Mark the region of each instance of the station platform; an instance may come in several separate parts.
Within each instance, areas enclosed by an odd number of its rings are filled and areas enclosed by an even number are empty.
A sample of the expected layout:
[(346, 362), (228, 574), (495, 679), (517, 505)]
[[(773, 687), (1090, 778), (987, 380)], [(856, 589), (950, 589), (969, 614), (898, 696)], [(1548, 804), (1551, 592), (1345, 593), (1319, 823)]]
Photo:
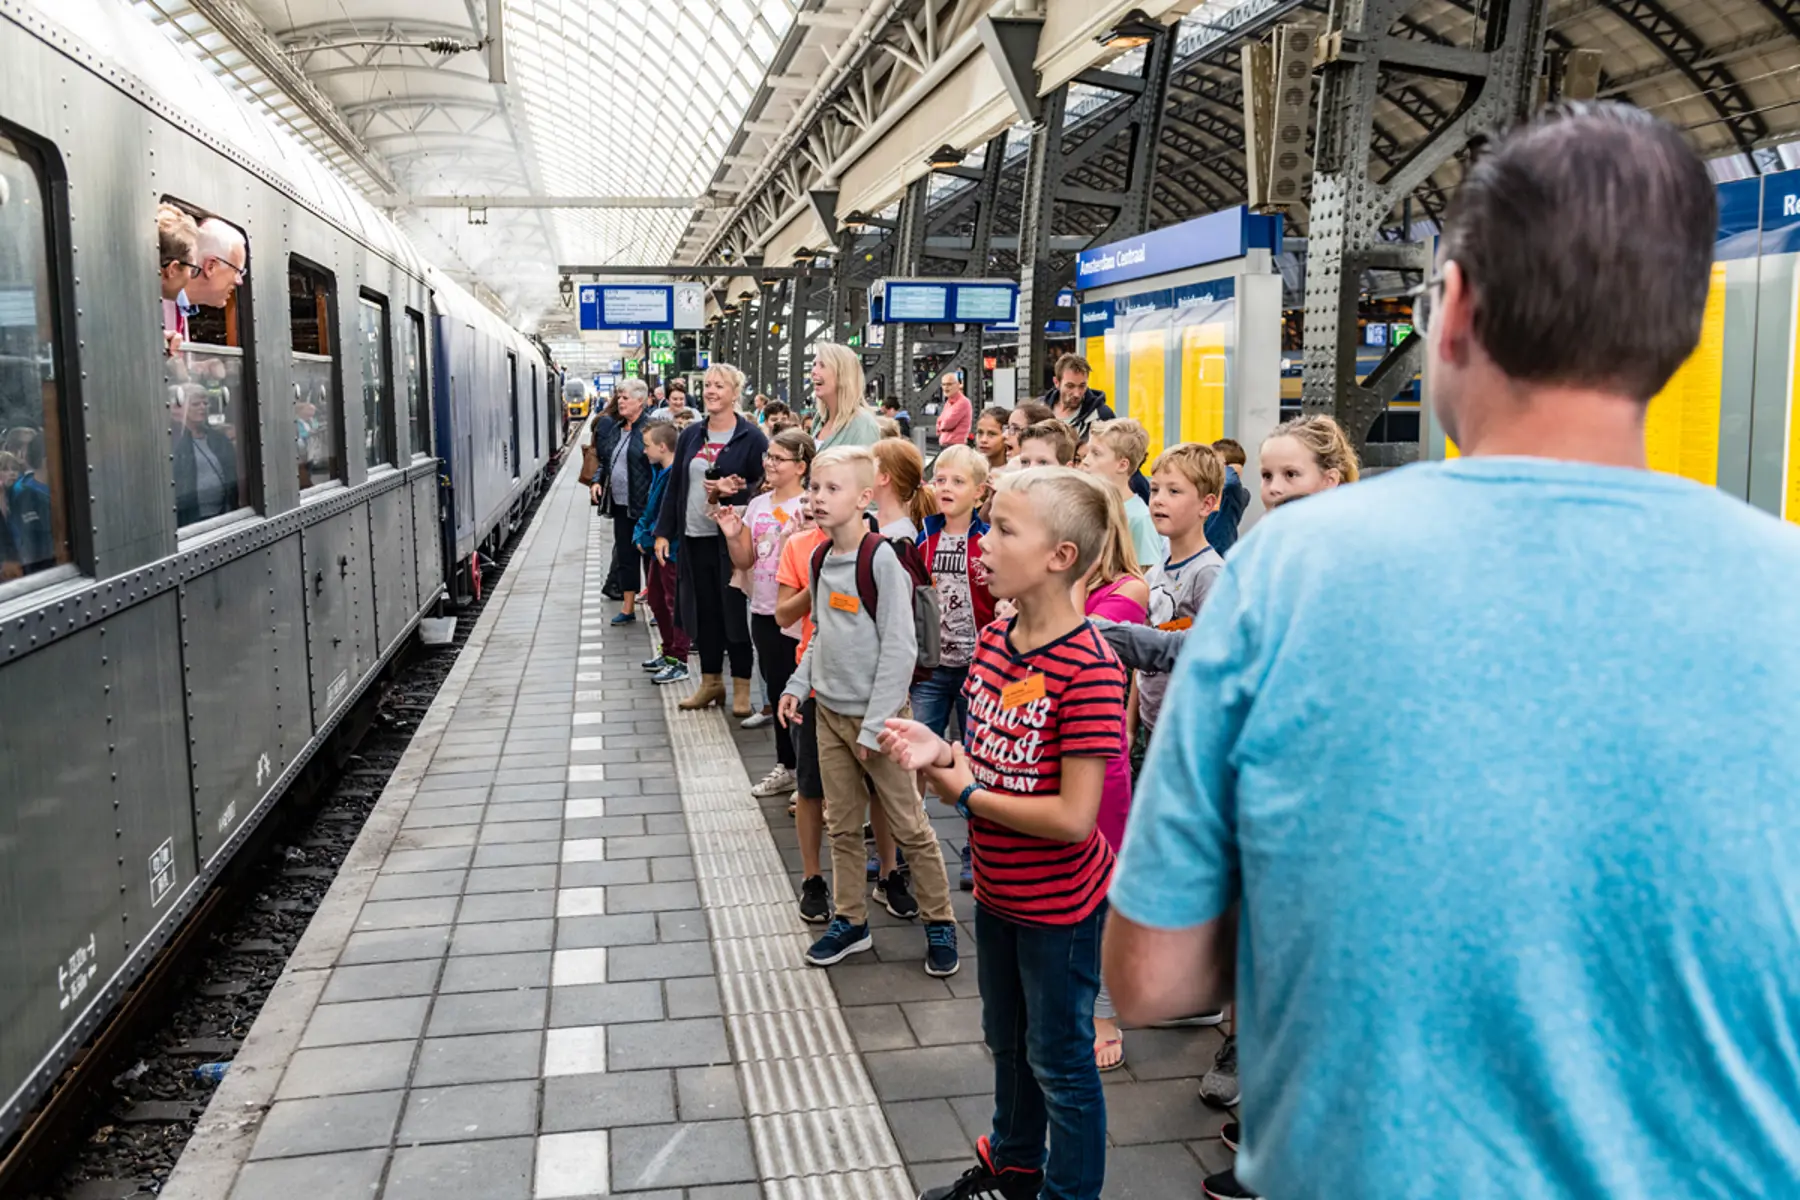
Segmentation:
[[(825, 971), (807, 967), (800, 956), (817, 932), (797, 917), (798, 846), (785, 798), (759, 803), (748, 790), (774, 761), (770, 731), (745, 732), (722, 711), (678, 712), (687, 684), (656, 688), (637, 664), (650, 653), (647, 626), (608, 627), (616, 607), (600, 597), (610, 553), (610, 523), (594, 517), (571, 461), (537, 515), (389, 785), (162, 1193), (169, 1200), (528, 1200), (628, 1194), (670, 1200), (830, 1197), (900, 1200), (960, 1175), (991, 1115), (991, 1063), (981, 1040), (971, 894), (955, 892), (964, 969), (944, 981), (923, 974), (924, 933), (872, 906), (875, 950)], [(1198, 1198), (1202, 1176), (1230, 1164), (1217, 1130), (1227, 1117), (1200, 1104), (1195, 1089), (1219, 1042), (1215, 1030), (1131, 1030), (1125, 1068), (1105, 1077), (1111, 1142), (1107, 1197)], [(952, 813), (938, 828), (953, 864), (963, 831)]]

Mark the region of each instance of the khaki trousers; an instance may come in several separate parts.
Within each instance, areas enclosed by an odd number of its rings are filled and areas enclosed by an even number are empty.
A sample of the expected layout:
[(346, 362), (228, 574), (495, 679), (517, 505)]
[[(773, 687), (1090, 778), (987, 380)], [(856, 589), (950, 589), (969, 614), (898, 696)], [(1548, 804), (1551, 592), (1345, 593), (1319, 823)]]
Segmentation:
[(825, 814), (831, 849), (834, 903), (837, 915), (859, 925), (867, 921), (866, 861), (862, 828), (869, 795), (864, 778), (874, 786), (874, 802), (881, 805), (895, 839), (912, 869), (913, 889), (925, 921), (954, 921), (946, 869), (940, 844), (925, 815), (913, 776), (880, 752), (872, 752), (866, 760), (859, 759), (856, 749), (862, 718), (837, 714), (820, 702), (815, 704), (815, 733), (825, 796)]

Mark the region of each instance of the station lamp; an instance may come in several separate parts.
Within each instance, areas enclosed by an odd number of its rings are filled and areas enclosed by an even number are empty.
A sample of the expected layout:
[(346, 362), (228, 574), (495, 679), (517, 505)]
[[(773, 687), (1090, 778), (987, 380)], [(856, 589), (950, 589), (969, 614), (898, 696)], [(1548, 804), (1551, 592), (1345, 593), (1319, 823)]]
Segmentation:
[(572, 280), (569, 276), (563, 275), (559, 283), (559, 292), (562, 304), (566, 308), (572, 307), (573, 302), (574, 288)]
[(854, 231), (862, 231), (868, 227), (869, 220), (867, 214), (858, 210), (846, 214), (842, 219), (843, 226)]
[(964, 160), (965, 156), (964, 152), (953, 147), (946, 143), (942, 145), (928, 157), (928, 164), (932, 170), (945, 170), (960, 165)]
[(1124, 50), (1146, 45), (1161, 32), (1161, 26), (1154, 22), (1140, 8), (1128, 11), (1111, 29), (1099, 35), (1096, 40), (1102, 45), (1112, 49)]

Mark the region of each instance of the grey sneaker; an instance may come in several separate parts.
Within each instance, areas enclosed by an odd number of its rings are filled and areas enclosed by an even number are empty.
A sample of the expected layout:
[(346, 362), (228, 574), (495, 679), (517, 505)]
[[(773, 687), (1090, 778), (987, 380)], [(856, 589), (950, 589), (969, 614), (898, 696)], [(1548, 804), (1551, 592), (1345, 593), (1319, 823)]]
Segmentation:
[(1199, 1086), (1199, 1098), (1208, 1105), (1217, 1108), (1229, 1108), (1238, 1105), (1240, 1097), (1235, 1034), (1226, 1037), (1216, 1055), (1214, 1065), (1203, 1077)]

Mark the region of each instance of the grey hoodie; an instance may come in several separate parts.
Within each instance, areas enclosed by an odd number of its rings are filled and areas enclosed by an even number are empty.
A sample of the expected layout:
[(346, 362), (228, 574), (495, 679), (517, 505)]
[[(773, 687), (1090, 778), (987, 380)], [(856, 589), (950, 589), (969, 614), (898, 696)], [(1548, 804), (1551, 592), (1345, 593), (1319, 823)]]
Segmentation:
[[(877, 621), (859, 601), (855, 579), (857, 550), (844, 554), (828, 551), (814, 589), (813, 617), (817, 631), (783, 693), (803, 700), (813, 691), (819, 703), (838, 715), (863, 718), (859, 744), (874, 752), (885, 720), (895, 717), (907, 701), (917, 654), (911, 599), (912, 582), (890, 546), (884, 544), (876, 550), (872, 564), (879, 600)], [(833, 593), (856, 601), (856, 613), (831, 605)]]

